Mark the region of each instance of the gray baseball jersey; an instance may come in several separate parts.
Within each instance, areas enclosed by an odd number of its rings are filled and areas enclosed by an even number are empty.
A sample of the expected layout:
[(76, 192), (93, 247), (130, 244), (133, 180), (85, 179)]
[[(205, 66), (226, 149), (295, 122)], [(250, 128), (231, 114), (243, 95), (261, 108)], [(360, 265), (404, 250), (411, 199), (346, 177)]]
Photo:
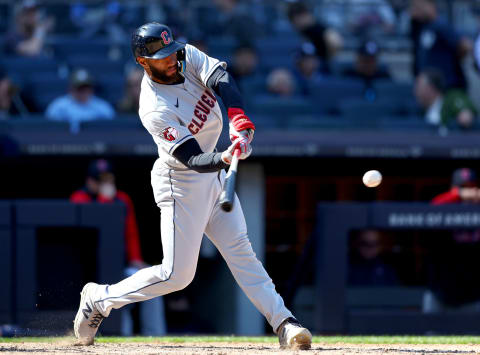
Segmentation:
[(252, 302), (276, 330), (282, 321), (292, 316), (277, 292), (272, 281), (253, 251), (247, 235), (247, 229), (241, 205), (236, 196), (233, 210), (228, 214), (219, 207), (218, 200), (226, 173), (199, 173), (189, 169), (171, 155), (177, 147), (188, 139), (196, 139), (204, 152), (213, 152), (222, 128), (222, 116), (217, 100), (206, 84), (210, 74), (220, 65), (226, 67), (225, 63), (209, 57), (194, 47), (187, 44), (185, 80), (183, 84), (165, 85), (155, 83), (145, 74), (142, 84), (139, 113), (143, 124), (151, 135), (158, 147), (159, 156), (152, 170), (151, 181), (156, 202), (161, 211), (161, 235), (164, 258), (162, 264), (143, 269), (119, 283), (99, 288), (95, 303), (102, 314), (107, 317), (112, 308), (119, 308), (129, 303), (146, 300), (184, 288), (192, 281), (196, 268), (202, 237), (205, 233), (209, 237), (225, 259), (237, 282)]
[(177, 147), (186, 140), (195, 138), (204, 152), (213, 152), (221, 132), (223, 123), (221, 111), (218, 103), (211, 90), (206, 87), (206, 82), (212, 72), (219, 66), (226, 68), (226, 63), (210, 57), (196, 48), (187, 44), (185, 48), (187, 65), (184, 74), (185, 80), (182, 84), (168, 85), (159, 84), (153, 81), (145, 74), (142, 83), (140, 101), (139, 115), (144, 126), (152, 136), (158, 148), (161, 165), (176, 169), (186, 168), (183, 164), (174, 158), (172, 154)]

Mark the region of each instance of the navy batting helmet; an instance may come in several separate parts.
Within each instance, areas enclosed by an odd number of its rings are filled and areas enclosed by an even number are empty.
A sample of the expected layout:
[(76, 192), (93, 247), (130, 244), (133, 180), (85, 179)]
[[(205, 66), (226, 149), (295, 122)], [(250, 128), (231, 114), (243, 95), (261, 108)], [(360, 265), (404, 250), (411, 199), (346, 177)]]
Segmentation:
[(172, 32), (168, 26), (155, 22), (151, 22), (146, 24), (145, 24), (136, 29), (132, 36), (131, 45), (134, 57), (142, 57), (156, 59), (162, 59), (167, 57), (175, 52), (182, 51), (186, 44), (178, 42), (173, 39)]

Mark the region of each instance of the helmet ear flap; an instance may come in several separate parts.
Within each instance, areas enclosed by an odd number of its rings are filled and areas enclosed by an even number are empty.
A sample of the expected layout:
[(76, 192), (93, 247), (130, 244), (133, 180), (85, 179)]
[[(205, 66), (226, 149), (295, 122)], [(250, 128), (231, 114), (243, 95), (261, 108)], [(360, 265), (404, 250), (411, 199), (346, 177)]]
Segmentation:
[(177, 59), (179, 72), (182, 76), (185, 71), (186, 67), (186, 57), (185, 50), (184, 48), (178, 51), (177, 52)]

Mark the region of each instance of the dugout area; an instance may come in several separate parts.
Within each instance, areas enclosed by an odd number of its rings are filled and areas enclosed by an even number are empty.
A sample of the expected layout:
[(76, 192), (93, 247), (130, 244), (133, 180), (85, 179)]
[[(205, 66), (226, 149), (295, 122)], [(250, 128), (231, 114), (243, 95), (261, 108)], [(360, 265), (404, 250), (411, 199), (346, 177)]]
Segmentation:
[[(440, 162), (435, 159), (413, 159), (313, 158), (271, 158), (253, 157), (252, 162), (244, 164), (244, 170), (261, 172), (255, 184), (263, 186), (264, 201), (257, 208), (263, 212), (263, 225), (252, 225), (251, 228), (263, 229), (265, 234), (264, 244), (253, 243), (258, 255), (263, 256), (264, 263), (278, 290), (304, 323), (318, 333), (425, 333), (431, 324), (449, 324), (453, 327), (437, 328), (438, 333), (476, 334), (477, 315), (457, 315), (453, 318), (421, 315), (421, 301), (426, 279), (415, 269), (425, 264), (421, 232), (416, 225), (402, 231), (397, 240), (411, 240), (408, 248), (396, 258), (405, 258), (401, 284), (394, 287), (360, 288), (353, 289), (345, 283), (342, 274), (348, 263), (345, 252), (350, 232), (366, 225), (354, 225), (342, 235), (333, 223), (334, 232), (322, 233), (344, 238), (340, 246), (330, 245), (319, 251), (310, 242), (317, 237), (322, 215), (317, 207), (319, 203), (355, 201), (367, 205), (374, 201), (394, 201), (402, 203), (409, 201), (427, 201), (436, 194), (449, 188), (449, 172), (458, 167), (471, 165), (471, 160), (452, 160)], [(38, 286), (25, 294), (21, 285), (17, 285), (18, 292), (25, 297), (35, 298), (31, 314), (24, 319), (44, 330), (51, 324), (62, 324), (67, 327), (70, 314), (76, 310), (76, 301), (70, 305), (71, 301), (76, 295), (73, 289), (93, 274), (102, 260), (94, 253), (87, 253), (84, 244), (98, 238), (98, 230), (85, 225), (79, 229), (50, 222), (36, 229), (35, 236), (38, 247), (35, 252), (39, 262), (29, 279)], [(182, 293), (171, 295), (171, 304), (167, 299), (167, 322), (177, 333), (188, 332), (194, 333), (226, 331), (235, 333), (244, 321), (247, 328), (253, 318), (253, 330), (268, 334), (270, 330), (262, 319), (231, 315), (231, 310), (237, 299), (234, 281), (222, 260), (215, 253), (213, 257), (201, 257), (194, 282)], [(6, 158), (0, 161), (2, 171), (9, 171), (1, 187), (0, 196), (6, 200), (67, 199), (70, 192), (82, 186), (85, 169), (91, 156), (33, 156), (23, 155), (20, 159)], [(108, 156), (116, 166), (119, 188), (129, 192), (133, 199), (140, 229), (142, 250), (148, 263), (161, 263), (161, 245), (159, 235), (159, 215), (151, 194), (149, 175), (154, 156), (113, 156)], [(384, 172), (384, 182), (379, 189), (368, 189), (361, 185), (361, 174), (369, 167)], [(346, 225), (365, 212), (351, 212), (347, 214), (339, 208), (329, 220)], [(215, 302), (219, 316), (212, 320), (208, 305), (219, 295), (223, 295), (221, 301)], [(323, 251), (333, 262), (320, 263), (317, 257), (307, 254), (313, 250), (320, 256)], [(184, 297), (191, 303), (186, 311), (174, 307)], [(65, 268), (56, 274), (51, 272), (45, 275), (47, 269), (59, 269), (64, 262)], [(109, 257), (122, 254), (109, 249), (103, 254)], [(106, 323), (104, 334), (116, 334), (115, 326), (110, 331)], [(290, 167), (310, 167), (299, 174), (299, 169), (284, 169)], [(59, 213), (51, 213), (41, 208), (47, 216), (58, 217)], [(68, 235), (74, 243), (66, 243), (62, 235)], [(12, 270), (4, 260), (5, 270)], [(334, 250), (344, 252), (340, 258)], [(59, 295), (63, 297), (58, 303), (54, 301)], [(380, 225), (382, 229), (392, 229), (386, 225)], [(333, 292), (325, 297), (325, 289)], [(38, 219), (42, 214), (31, 212)], [(7, 322), (13, 316), (7, 312)], [(62, 334), (62, 326), (55, 332)], [(332, 237), (329, 242), (340, 240)], [(205, 327), (197, 327), (202, 321)], [(247, 213), (253, 212), (243, 206)], [(6, 298), (5, 290), (0, 294)], [(397, 327), (386, 328), (389, 324)]]

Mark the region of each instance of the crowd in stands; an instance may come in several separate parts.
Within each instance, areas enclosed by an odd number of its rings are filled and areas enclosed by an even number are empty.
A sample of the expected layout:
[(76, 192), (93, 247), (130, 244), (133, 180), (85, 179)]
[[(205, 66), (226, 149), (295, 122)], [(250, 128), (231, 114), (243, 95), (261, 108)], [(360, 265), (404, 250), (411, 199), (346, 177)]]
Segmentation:
[[(480, 51), (474, 49), (473, 29), (466, 31), (463, 23), (451, 15), (452, 6), (466, 4), (463, 0), (448, 2), (440, 0), (374, 0), (270, 1), (236, 0), (133, 2), (106, 1), (102, 2), (42, 2), (35, 0), (0, 4), (0, 12), (7, 15), (8, 21), (0, 22), (0, 119), (37, 116), (70, 122), (72, 132), (79, 132), (83, 121), (136, 116), (142, 71), (136, 66), (129, 49), (130, 34), (134, 28), (147, 21), (156, 21), (168, 24), (180, 40), (196, 45), (210, 55), (228, 62), (230, 71), (244, 94), (247, 108), (258, 123), (258, 128), (318, 128), (329, 127), (322, 122), (343, 122), (342, 127), (380, 127), (378, 123), (409, 122), (407, 128), (430, 129), (440, 127), (455, 130), (476, 129), (478, 102), (468, 96), (468, 82), (464, 70), (466, 61)], [(467, 13), (475, 20), (478, 10), (471, 1)], [(406, 76), (398, 58), (408, 58), (402, 66), (411, 66)]]

